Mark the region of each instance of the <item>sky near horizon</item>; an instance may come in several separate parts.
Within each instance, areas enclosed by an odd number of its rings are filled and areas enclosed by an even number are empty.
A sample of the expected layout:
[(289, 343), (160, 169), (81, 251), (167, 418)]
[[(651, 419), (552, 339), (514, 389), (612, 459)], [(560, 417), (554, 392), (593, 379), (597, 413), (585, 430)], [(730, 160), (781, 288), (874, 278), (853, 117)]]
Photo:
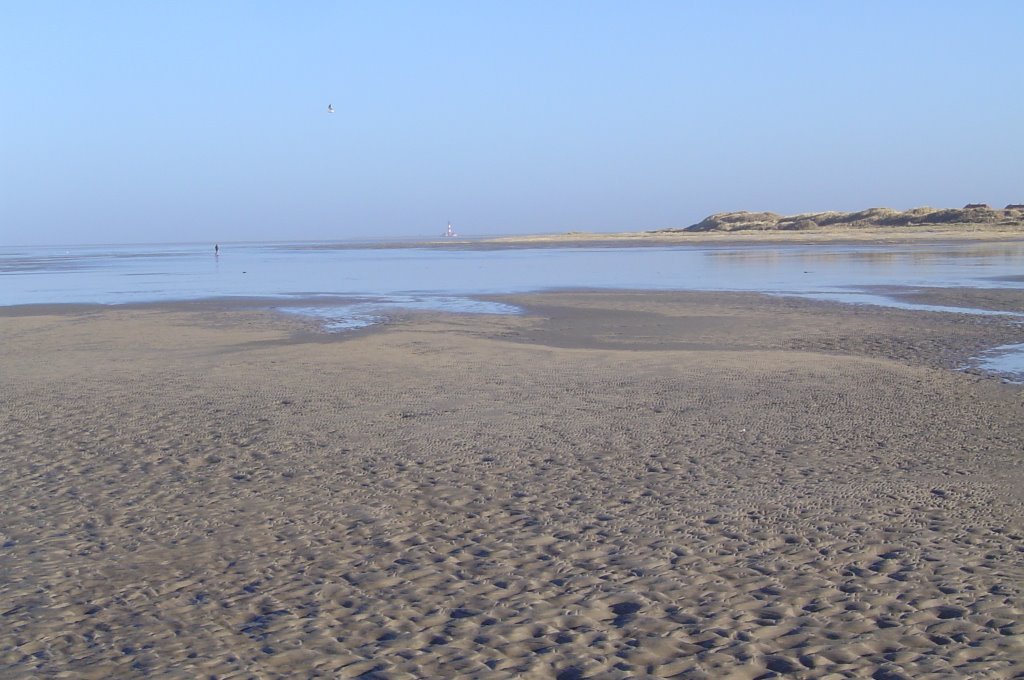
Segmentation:
[(438, 235), (450, 219), (462, 235), (638, 230), (687, 226), (714, 212), (737, 210), (808, 211), (1024, 203), (1024, 3), (1015, 0), (814, 2), (558, 1), (198, 2), (0, 0), (0, 245), (81, 243), (333, 239)]

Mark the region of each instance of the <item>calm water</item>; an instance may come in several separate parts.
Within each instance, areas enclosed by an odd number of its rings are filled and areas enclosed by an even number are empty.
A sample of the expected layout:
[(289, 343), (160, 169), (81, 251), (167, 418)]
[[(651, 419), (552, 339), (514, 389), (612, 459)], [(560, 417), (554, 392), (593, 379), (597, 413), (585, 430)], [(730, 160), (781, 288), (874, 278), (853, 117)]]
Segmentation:
[[(995, 243), (894, 245), (795, 245), (556, 248), (472, 248), (375, 247), (365, 244), (256, 243), (223, 245), (217, 257), (211, 245), (100, 246), (0, 248), (0, 306), (45, 303), (117, 303), (233, 297), (278, 298), (289, 311), (319, 317), (338, 330), (379, 322), (393, 308), (438, 309), (470, 313), (514, 313), (509, 306), (473, 299), (478, 295), (570, 288), (749, 291), (918, 309), (946, 309), (908, 303), (876, 293), (884, 287), (933, 287), (1024, 288), (1024, 243)], [(999, 357), (1024, 354), (1011, 348)]]

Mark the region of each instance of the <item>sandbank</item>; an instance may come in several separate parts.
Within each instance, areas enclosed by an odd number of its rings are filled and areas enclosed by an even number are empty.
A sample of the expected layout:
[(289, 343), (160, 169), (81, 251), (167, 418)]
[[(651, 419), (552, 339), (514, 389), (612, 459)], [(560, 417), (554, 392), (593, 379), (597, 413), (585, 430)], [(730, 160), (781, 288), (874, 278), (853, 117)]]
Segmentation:
[(608, 233), (574, 232), (473, 239), (448, 239), (433, 241), (434, 245), (530, 247), (612, 246), (616, 247), (682, 245), (803, 244), (849, 243), (880, 244), (982, 241), (1024, 241), (1024, 225), (953, 225), (939, 225), (874, 228), (824, 228), (794, 231), (767, 230), (723, 231), (699, 231), (665, 230)]
[(501, 297), (524, 308), (523, 316), (408, 314), (367, 332), (327, 336), (292, 318), (230, 303), (36, 308), (0, 315), (0, 493), (0, 677), (640, 678), (1019, 677), (1024, 671), (1024, 388), (956, 369), (974, 350), (1019, 339), (1020, 328), (1002, 318), (916, 312), (739, 294), (580, 291)]

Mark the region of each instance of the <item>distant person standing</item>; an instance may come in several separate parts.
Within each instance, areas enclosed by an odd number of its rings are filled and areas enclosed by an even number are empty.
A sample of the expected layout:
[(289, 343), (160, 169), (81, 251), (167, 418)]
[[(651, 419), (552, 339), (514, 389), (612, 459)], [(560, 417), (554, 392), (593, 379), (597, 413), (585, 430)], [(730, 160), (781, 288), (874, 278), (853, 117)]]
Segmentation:
[(215, 256), (218, 256), (219, 254), (219, 244), (215, 244), (215, 249), (214, 247), (215, 252)]

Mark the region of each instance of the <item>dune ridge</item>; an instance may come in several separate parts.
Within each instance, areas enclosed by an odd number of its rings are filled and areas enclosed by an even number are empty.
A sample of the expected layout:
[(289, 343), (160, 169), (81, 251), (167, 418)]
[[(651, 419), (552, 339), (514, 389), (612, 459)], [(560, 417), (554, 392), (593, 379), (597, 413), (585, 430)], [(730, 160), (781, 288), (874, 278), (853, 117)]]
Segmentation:
[(733, 231), (804, 231), (822, 228), (859, 229), (875, 227), (916, 227), (965, 225), (1024, 226), (1024, 204), (1011, 204), (1002, 209), (995, 209), (983, 204), (969, 204), (960, 209), (923, 207), (902, 211), (885, 208), (875, 208), (854, 212), (816, 212), (791, 215), (781, 215), (770, 212), (750, 212), (744, 211), (716, 213), (693, 225), (681, 230), (673, 229), (657, 230), (661, 232), (686, 231), (690, 232)]

